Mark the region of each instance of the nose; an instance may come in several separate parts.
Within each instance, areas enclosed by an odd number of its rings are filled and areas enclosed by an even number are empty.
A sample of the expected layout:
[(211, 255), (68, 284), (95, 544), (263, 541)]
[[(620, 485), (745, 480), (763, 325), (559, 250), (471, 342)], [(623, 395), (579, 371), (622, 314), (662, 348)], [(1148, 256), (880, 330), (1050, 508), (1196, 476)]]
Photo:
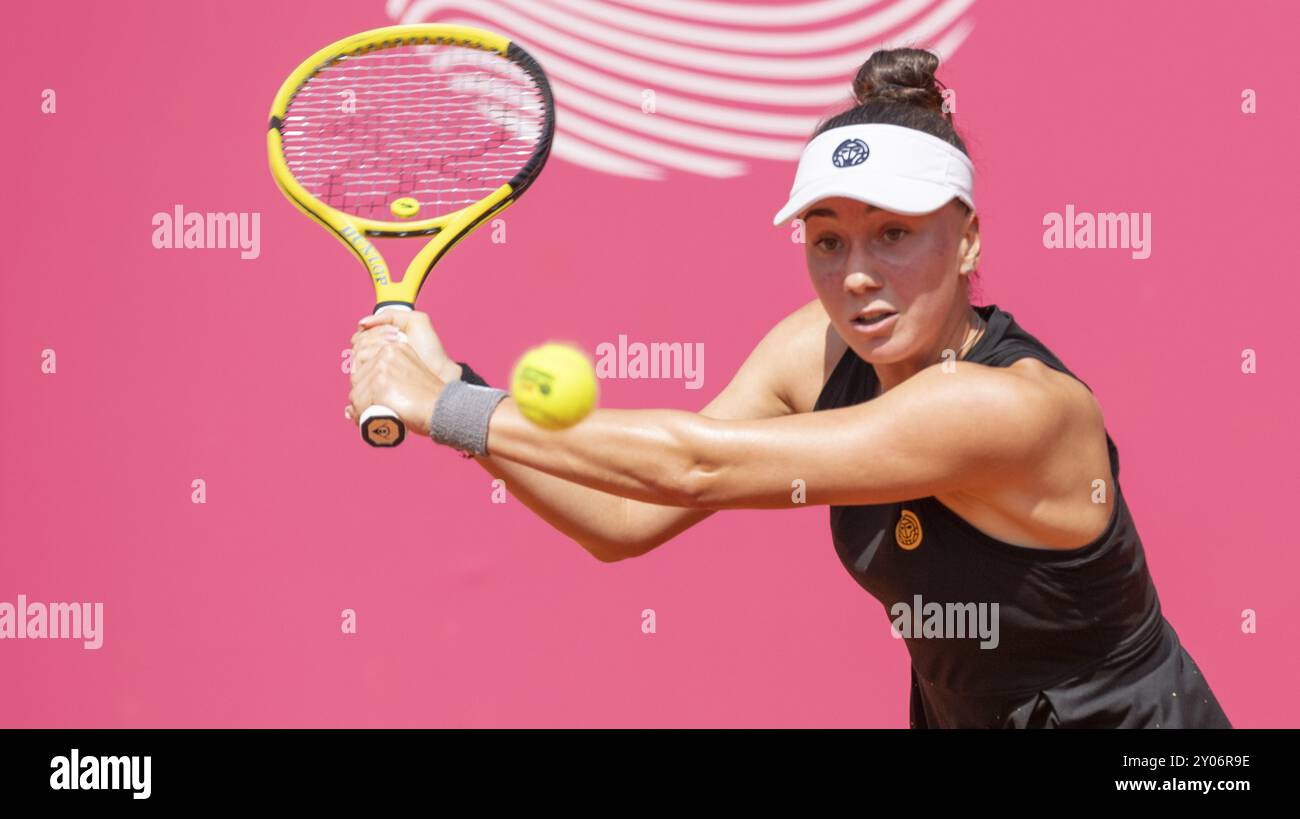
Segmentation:
[(862, 295), (872, 290), (879, 289), (880, 285), (879, 281), (873, 276), (863, 271), (859, 270), (847, 274), (844, 279), (844, 288), (846, 292), (855, 295)]

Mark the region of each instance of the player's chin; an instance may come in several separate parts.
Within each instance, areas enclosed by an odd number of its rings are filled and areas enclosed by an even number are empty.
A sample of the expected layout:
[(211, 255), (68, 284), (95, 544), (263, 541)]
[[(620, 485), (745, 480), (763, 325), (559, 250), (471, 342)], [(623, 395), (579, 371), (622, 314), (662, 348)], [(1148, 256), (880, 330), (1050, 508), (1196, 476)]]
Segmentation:
[(856, 353), (865, 361), (873, 365), (888, 365), (908, 361), (915, 357), (916, 351), (910, 341), (904, 338), (895, 336), (889, 338), (869, 340), (859, 340), (853, 346)]

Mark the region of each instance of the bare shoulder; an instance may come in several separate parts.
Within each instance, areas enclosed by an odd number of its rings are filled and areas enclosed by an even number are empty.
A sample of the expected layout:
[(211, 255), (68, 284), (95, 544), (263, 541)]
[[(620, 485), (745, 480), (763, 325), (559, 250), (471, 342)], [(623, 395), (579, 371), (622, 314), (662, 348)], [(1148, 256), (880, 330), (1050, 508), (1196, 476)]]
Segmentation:
[(1090, 390), (1078, 380), (1029, 357), (1002, 368), (957, 362), (957, 369), (970, 377), (944, 378), (934, 366), (918, 374), (945, 406), (969, 408), (977, 419), (979, 447), (991, 448), (999, 467), (983, 475), (982, 483), (962, 491), (937, 495), (939, 500), (982, 532), (1010, 544), (1031, 548), (1070, 549), (1092, 542), (1107, 527), (1113, 504), (1113, 493), (1107, 493), (1105, 504), (1095, 501), (1095, 482), (1110, 475), (1108, 450), (1101, 408)]
[[(826, 368), (825, 340), (827, 336), (838, 337), (829, 327), (829, 320), (819, 301), (815, 300), (800, 307), (774, 324), (755, 346), (728, 384), (700, 413), (709, 417), (724, 419), (750, 419), (775, 417), (810, 410), (821, 383), (812, 384)], [(811, 386), (812, 400), (805, 398)], [(815, 364), (819, 361), (824, 362), (821, 368)]]
[(1043, 462), (1072, 441), (1088, 439), (1102, 430), (1099, 407), (1086, 387), (1076, 380), (1028, 358), (1005, 367), (962, 361), (930, 365), (880, 397), (880, 410), (916, 423), (929, 424), (953, 438), (945, 444), (954, 451), (965, 451), (972, 461), (999, 465), (995, 474), (1001, 479), (1023, 478), (1034, 480)]
[(793, 413), (811, 412), (822, 389), (834, 368), (847, 349), (847, 345), (831, 325), (829, 317), (818, 299), (814, 299), (789, 315), (778, 326), (782, 355), (777, 359), (775, 373), (782, 399)]
[(846, 347), (830, 324), (829, 318), (818, 300), (814, 299), (793, 311), (774, 324), (753, 349), (728, 386), (703, 412), (711, 417), (734, 418), (770, 417), (811, 411), (822, 386)]
[[(997, 418), (1019, 431), (1017, 436), (1025, 445), (1033, 447), (1048, 441), (1060, 442), (1071, 437), (1089, 438), (1104, 429), (1100, 407), (1090, 390), (1076, 378), (1048, 366), (1037, 359), (1025, 357), (1003, 368), (957, 362), (957, 371), (968, 373), (969, 377), (954, 381), (949, 379), (950, 391), (957, 392), (962, 386), (975, 388), (971, 394)], [(927, 369), (926, 374), (943, 368), (937, 365)]]
[(1052, 368), (1037, 359), (1027, 357), (1018, 360), (1005, 368), (1005, 372), (1019, 380), (1024, 389), (1038, 393), (1047, 407), (1084, 424), (1101, 422), (1101, 408), (1092, 392), (1079, 380), (1067, 374)]
[(1036, 393), (1042, 413), (1055, 416), (1056, 436), (1050, 451), (1054, 455), (1042, 464), (1049, 474), (1058, 478), (1064, 477), (1073, 486), (1078, 479), (1077, 472), (1089, 476), (1089, 480), (1108, 475), (1110, 461), (1104, 415), (1099, 402), (1090, 389), (1075, 377), (1051, 368), (1036, 359), (1024, 358), (1007, 367), (1008, 374), (1021, 379), (1027, 389)]

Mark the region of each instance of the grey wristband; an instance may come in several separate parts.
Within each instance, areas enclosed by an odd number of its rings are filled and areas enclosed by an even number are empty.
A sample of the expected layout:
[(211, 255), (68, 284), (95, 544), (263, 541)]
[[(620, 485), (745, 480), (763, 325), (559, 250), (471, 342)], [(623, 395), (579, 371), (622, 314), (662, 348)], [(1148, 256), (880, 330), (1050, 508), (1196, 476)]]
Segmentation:
[(509, 395), (506, 391), (488, 387), (472, 385), (460, 380), (454, 380), (446, 384), (435, 405), (429, 429), (434, 442), (450, 446), (464, 453), (479, 455), (487, 455), (487, 437), (490, 418), (499, 402)]

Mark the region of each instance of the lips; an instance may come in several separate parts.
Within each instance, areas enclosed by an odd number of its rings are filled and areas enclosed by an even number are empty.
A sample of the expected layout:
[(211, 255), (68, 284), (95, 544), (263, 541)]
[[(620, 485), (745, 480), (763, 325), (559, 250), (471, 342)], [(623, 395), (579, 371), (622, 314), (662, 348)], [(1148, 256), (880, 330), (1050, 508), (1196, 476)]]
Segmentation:
[(858, 326), (867, 327), (875, 325), (896, 314), (896, 311), (880, 308), (863, 311), (853, 318), (852, 322)]

